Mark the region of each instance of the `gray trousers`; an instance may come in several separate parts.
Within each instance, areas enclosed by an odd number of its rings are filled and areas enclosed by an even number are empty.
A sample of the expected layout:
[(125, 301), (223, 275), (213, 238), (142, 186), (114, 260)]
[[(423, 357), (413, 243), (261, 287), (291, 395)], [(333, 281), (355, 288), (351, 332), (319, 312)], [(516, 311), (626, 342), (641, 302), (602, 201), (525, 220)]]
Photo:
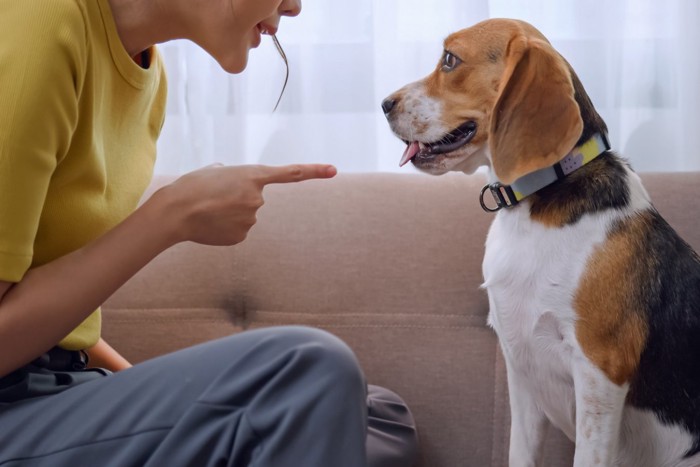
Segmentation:
[(417, 444), (413, 419), (406, 405), (396, 394), (378, 387), (367, 387), (355, 356), (343, 342), (328, 333), (311, 328), (290, 326), (249, 331), (196, 346), (147, 361), (127, 370), (78, 385), (57, 394), (29, 399), (0, 406), (0, 466), (103, 467), (255, 466), (263, 467), (410, 467), (416, 458)]

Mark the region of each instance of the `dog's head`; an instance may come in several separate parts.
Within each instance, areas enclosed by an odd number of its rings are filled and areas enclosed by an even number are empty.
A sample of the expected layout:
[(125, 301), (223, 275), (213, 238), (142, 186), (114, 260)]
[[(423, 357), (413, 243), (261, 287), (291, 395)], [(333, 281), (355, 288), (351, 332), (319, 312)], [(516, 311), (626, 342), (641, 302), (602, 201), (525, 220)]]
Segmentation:
[(472, 172), (481, 165), (490, 165), (500, 181), (507, 184), (525, 174), (553, 164), (563, 158), (582, 137), (585, 117), (589, 116), (599, 127), (604, 124), (593, 108), (580, 83), (568, 64), (552, 47), (544, 36), (532, 26), (522, 21), (502, 19), (490, 19), (451, 35), (444, 41), (444, 52), (433, 72), (422, 80), (407, 85), (384, 100), (382, 106), (393, 132), (408, 144), (400, 165), (411, 161), (417, 168), (433, 174), (440, 174), (450, 171)]

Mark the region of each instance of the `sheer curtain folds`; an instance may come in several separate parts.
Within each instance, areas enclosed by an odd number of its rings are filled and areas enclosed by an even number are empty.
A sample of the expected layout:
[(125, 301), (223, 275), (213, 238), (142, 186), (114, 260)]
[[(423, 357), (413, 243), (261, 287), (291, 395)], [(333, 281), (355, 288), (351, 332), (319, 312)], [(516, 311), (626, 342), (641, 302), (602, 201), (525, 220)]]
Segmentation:
[(637, 171), (671, 171), (700, 170), (700, 29), (700, 2), (693, 0), (670, 0), (662, 4), (648, 0), (529, 0), (355, 0), (351, 2), (304, 0), (302, 14), (295, 19), (284, 18), (278, 36), (289, 58), (291, 72), (288, 86), (277, 113), (272, 111), (284, 79), (284, 66), (271, 41), (266, 39), (258, 50), (251, 51), (249, 67), (242, 75), (227, 75), (212, 59), (190, 42), (176, 41), (160, 46), (168, 69), (170, 90), (166, 122), (159, 145), (157, 173), (179, 174), (214, 162), (282, 164), (296, 162), (329, 162), (348, 172), (397, 171), (404, 144), (393, 137), (381, 112), (380, 101), (392, 91), (431, 72), (442, 51), (444, 36), (489, 17), (506, 17), (526, 20), (541, 30), (572, 65), (610, 128), (610, 139), (615, 149), (625, 154)]

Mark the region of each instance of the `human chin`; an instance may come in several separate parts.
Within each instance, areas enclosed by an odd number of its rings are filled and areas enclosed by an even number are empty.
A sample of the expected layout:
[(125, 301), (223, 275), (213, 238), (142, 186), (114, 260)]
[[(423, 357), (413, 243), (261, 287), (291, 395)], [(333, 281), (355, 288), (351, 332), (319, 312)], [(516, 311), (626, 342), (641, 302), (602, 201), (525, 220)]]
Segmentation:
[(233, 74), (237, 74), (243, 72), (247, 66), (248, 60), (249, 49), (245, 48), (247, 49), (240, 50), (235, 53), (230, 53), (226, 56), (221, 59), (217, 60), (221, 67), (227, 72)]

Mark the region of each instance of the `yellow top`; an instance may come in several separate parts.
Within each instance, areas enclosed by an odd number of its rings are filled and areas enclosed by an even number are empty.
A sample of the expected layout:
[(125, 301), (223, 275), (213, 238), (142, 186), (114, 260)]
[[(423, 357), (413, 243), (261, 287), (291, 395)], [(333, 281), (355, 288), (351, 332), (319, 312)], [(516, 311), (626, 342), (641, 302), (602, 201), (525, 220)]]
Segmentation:
[[(151, 49), (151, 64), (146, 70), (134, 62), (122, 45), (107, 0), (33, 0), (0, 2), (0, 160), (0, 280), (19, 282), (28, 269), (42, 265), (81, 247), (113, 227), (134, 210), (152, 176), (157, 140), (164, 119), (167, 87), (162, 62), (155, 48)], [(58, 345), (74, 351), (95, 345), (100, 335), (101, 321), (99, 308)]]

